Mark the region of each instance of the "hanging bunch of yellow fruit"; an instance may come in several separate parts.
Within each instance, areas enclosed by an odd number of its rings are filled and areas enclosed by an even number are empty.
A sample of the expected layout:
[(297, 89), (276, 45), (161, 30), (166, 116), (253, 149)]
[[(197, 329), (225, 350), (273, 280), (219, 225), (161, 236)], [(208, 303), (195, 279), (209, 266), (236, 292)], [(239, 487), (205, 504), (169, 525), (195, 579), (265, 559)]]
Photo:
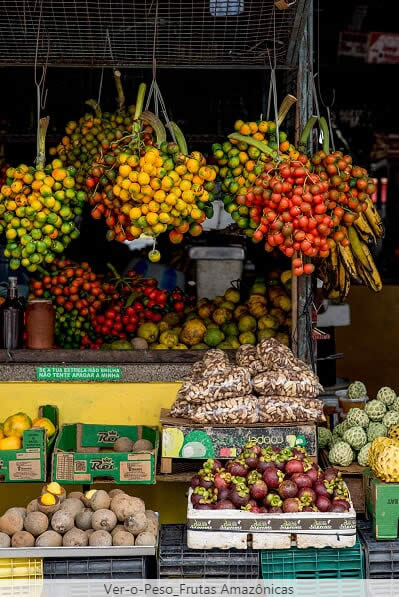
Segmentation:
[[(204, 156), (196, 151), (188, 155), (187, 145), (182, 132), (175, 123), (168, 123), (176, 141), (167, 142), (165, 128), (162, 123), (155, 115), (148, 111), (142, 112), (145, 89), (143, 83), (139, 89), (131, 134), (115, 143), (113, 148), (93, 165), (88, 177), (89, 185), (93, 190), (89, 195), (93, 218), (98, 219), (104, 217), (108, 228), (107, 239), (121, 241), (137, 239), (143, 234), (154, 238), (168, 230), (171, 242), (176, 244), (182, 241), (185, 232), (197, 237), (202, 231), (202, 224), (206, 218), (212, 217), (213, 213), (212, 203), (218, 167), (207, 165)], [(142, 129), (142, 121), (149, 121), (156, 136), (155, 144), (148, 144)]]

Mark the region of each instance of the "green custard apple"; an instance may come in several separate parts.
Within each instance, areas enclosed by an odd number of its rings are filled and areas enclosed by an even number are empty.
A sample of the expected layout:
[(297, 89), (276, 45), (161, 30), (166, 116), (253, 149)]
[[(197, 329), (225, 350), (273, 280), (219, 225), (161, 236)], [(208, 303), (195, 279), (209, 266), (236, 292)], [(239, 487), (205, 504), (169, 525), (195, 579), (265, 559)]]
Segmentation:
[(366, 413), (372, 421), (381, 421), (386, 413), (386, 407), (384, 403), (378, 400), (372, 400), (367, 402), (364, 409)]
[(387, 428), (383, 423), (377, 422), (371, 422), (367, 430), (367, 438), (368, 442), (373, 442), (376, 438), (381, 437), (385, 437), (387, 433)]
[(379, 389), (377, 394), (376, 399), (382, 402), (387, 406), (389, 406), (394, 403), (394, 402), (396, 398), (396, 394), (394, 390), (388, 387), (383, 387)]
[(344, 433), (343, 440), (349, 444), (353, 449), (357, 451), (361, 449), (367, 442), (367, 437), (366, 433), (363, 428), (359, 426), (354, 426), (356, 427), (352, 427)]
[(347, 395), (349, 399), (358, 399), (362, 398), (367, 397), (367, 391), (366, 387), (363, 382), (359, 381), (354, 381), (356, 382), (351, 383), (348, 388)]
[(346, 420), (349, 427), (359, 426), (364, 428), (368, 427), (370, 421), (368, 416), (363, 409), (357, 408), (351, 408), (348, 413)]
[(351, 447), (348, 443), (344, 441), (340, 441), (333, 446), (329, 452), (329, 460), (331, 464), (342, 466), (348, 466), (352, 463), (354, 455), (353, 451)]
[(364, 467), (368, 466), (368, 458), (369, 450), (371, 446), (371, 441), (363, 446), (359, 452), (357, 457), (359, 465)]

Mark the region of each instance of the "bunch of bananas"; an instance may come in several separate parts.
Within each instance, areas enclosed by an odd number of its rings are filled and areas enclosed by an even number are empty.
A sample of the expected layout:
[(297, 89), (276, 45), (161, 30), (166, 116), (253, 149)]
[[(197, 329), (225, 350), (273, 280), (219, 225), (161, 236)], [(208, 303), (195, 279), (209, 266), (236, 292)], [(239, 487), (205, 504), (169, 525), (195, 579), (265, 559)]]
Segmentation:
[(338, 242), (330, 247), (330, 256), (319, 263), (318, 275), (323, 282), (323, 289), (327, 297), (334, 300), (344, 301), (349, 291), (351, 279), (367, 286), (376, 292), (382, 290), (382, 282), (369, 248), (370, 241), (376, 243), (377, 239), (382, 238), (384, 229), (381, 218), (371, 200), (367, 200), (367, 209), (358, 215), (352, 225), (348, 227), (348, 235), (349, 243), (344, 246)]

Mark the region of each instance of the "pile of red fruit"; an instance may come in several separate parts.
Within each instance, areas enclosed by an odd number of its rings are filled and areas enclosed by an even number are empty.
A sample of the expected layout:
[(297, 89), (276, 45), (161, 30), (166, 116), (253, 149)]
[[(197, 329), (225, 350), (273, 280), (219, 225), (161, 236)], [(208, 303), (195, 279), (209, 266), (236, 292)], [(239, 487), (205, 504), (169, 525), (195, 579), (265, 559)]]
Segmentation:
[(376, 186), (364, 168), (352, 165), (352, 156), (344, 155), (339, 151), (329, 154), (323, 151), (318, 151), (311, 159), (314, 171), (323, 181), (328, 183), (328, 206), (333, 222), (334, 228), (332, 236), (335, 242), (339, 242), (344, 246), (348, 246), (350, 241), (347, 236), (347, 230), (357, 218), (359, 214), (367, 210), (367, 202), (371, 201), (371, 197), (376, 191)]
[(346, 485), (342, 482), (341, 474), (331, 467), (323, 472), (319, 466), (311, 461), (303, 448), (284, 448), (270, 447), (262, 449), (256, 443), (247, 443), (238, 459), (231, 460), (223, 467), (220, 461), (213, 459), (206, 461), (199, 473), (192, 478), (191, 485), (193, 489), (191, 501), (195, 509), (208, 510), (240, 509), (256, 513), (336, 512), (347, 512), (350, 508), (350, 498)]
[(160, 289), (156, 280), (151, 278), (146, 278), (133, 271), (129, 271), (127, 276), (122, 278), (113, 270), (116, 277), (110, 282), (104, 283), (103, 288), (106, 299), (103, 309), (95, 314), (92, 319), (92, 329), (82, 340), (82, 348), (99, 348), (103, 343), (108, 343), (118, 339), (125, 339), (133, 337), (139, 326), (145, 322), (159, 323), (167, 313), (175, 313), (179, 315), (183, 312), (189, 300), (185, 294), (177, 289), (172, 292)]
[(315, 267), (310, 263), (303, 265), (302, 255), (312, 258), (319, 257), (323, 258), (329, 256), (329, 236), (334, 225), (332, 217), (326, 213), (329, 208), (328, 183), (315, 173), (311, 173), (307, 166), (307, 156), (300, 154), (296, 160), (285, 161), (280, 163), (272, 162), (265, 164), (264, 171), (257, 179), (254, 187), (250, 188), (245, 196), (238, 196), (237, 202), (250, 208), (250, 219), (257, 223), (258, 227), (253, 234), (253, 241), (258, 242), (265, 240), (265, 250), (270, 252), (277, 248), (286, 256), (292, 259), (294, 275), (311, 274)]

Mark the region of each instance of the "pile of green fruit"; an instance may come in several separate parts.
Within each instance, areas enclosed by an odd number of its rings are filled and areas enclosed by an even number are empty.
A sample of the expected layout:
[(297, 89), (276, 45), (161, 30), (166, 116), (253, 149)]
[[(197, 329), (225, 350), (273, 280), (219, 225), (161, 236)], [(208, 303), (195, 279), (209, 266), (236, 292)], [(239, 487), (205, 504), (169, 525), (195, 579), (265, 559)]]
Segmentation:
[[(335, 426), (332, 433), (326, 428), (318, 427), (318, 440), (320, 448), (329, 448), (329, 461), (333, 464), (341, 466), (348, 466), (356, 460), (360, 466), (369, 466), (369, 452), (372, 442), (379, 437), (387, 437), (390, 431), (394, 426), (399, 425), (399, 398), (394, 390), (388, 387), (381, 387), (378, 392), (376, 399), (366, 402), (364, 410), (359, 408), (351, 408), (344, 421)], [(366, 390), (363, 382), (355, 382), (355, 388), (348, 387), (351, 393)]]
[(193, 349), (207, 349), (212, 346), (222, 349), (236, 349), (243, 344), (256, 344), (263, 339), (274, 337), (285, 345), (289, 345), (291, 322), (291, 301), (290, 297), (291, 281), (291, 271), (277, 272), (270, 272), (267, 279), (262, 276), (257, 278), (247, 293), (234, 287), (228, 288), (223, 296), (218, 296), (211, 300), (204, 298), (199, 300), (195, 309), (188, 313), (181, 329), (180, 336), (180, 341), (188, 345)]

